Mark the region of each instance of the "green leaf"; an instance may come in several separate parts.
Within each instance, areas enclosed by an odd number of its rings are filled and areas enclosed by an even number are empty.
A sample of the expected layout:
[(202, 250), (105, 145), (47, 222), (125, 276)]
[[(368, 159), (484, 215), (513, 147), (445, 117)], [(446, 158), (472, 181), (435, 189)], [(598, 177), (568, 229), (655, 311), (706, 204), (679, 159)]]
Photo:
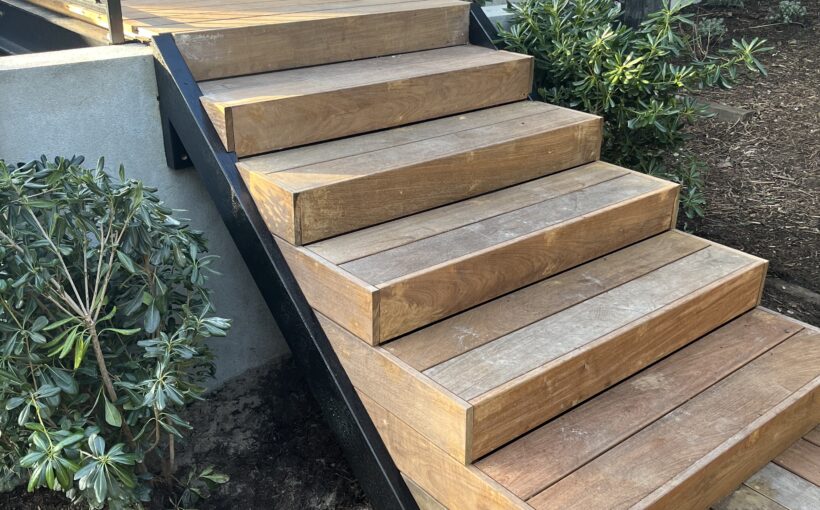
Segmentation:
[(146, 312), (144, 324), (144, 328), (147, 333), (154, 333), (157, 329), (159, 325), (160, 319), (160, 315), (159, 311), (153, 301)]
[(120, 427), (122, 424), (122, 418), (119, 411), (115, 405), (110, 402), (106, 397), (104, 401), (105, 405), (105, 419), (108, 424), (115, 427)]
[(137, 272), (135, 265), (132, 259), (126, 254), (122, 251), (118, 250), (116, 254), (119, 261), (126, 269), (129, 273), (134, 274)]

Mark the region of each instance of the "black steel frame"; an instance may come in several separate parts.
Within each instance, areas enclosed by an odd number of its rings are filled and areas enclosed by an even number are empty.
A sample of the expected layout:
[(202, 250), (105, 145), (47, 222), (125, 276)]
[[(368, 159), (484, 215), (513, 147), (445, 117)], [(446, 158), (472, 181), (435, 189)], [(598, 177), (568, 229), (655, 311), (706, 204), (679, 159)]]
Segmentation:
[[(169, 166), (178, 169), (194, 166), (209, 192), (289, 346), (295, 359), (304, 373), (314, 396), (322, 408), (327, 422), (335, 434), (355, 474), (374, 507), (381, 509), (419, 509), (381, 439), (266, 225), (236, 168), (236, 154), (227, 152), (200, 104), (201, 91), (178, 49), (172, 35), (165, 34), (154, 38), (157, 77), (166, 159)], [(495, 49), (496, 31), (478, 4), (472, 4), (470, 14), (470, 43)]]

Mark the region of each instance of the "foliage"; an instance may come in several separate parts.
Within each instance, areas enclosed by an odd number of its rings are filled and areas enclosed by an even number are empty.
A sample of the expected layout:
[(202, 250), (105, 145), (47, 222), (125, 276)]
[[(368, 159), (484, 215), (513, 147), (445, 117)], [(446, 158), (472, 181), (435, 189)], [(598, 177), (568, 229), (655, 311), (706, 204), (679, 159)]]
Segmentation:
[(696, 21), (692, 26), (693, 35), (692, 36), (693, 59), (700, 60), (709, 56), (713, 47), (721, 42), (727, 31), (723, 18), (707, 18)]
[(789, 24), (799, 22), (807, 16), (807, 10), (801, 3), (799, 0), (783, 0), (778, 3), (777, 7), (772, 8), (768, 17), (771, 20)]
[(535, 59), (535, 82), (541, 98), (548, 102), (580, 109), (603, 116), (605, 129), (603, 157), (611, 162), (651, 173), (677, 176), (677, 180), (683, 182), (682, 197), (693, 197), (682, 202), (684, 212), (691, 217), (700, 215), (702, 208), (692, 206), (703, 202), (698, 183), (682, 177), (687, 170), (677, 166), (667, 169), (672, 153), (682, 151), (685, 139), (682, 129), (687, 124), (709, 114), (685, 94), (704, 87), (730, 87), (746, 72), (765, 75), (765, 69), (757, 57), (766, 49), (762, 40), (733, 40), (729, 47), (697, 53), (687, 32), (693, 25), (692, 16), (681, 12), (695, 0), (665, 0), (663, 10), (652, 14), (635, 30), (620, 23), (620, 6), (613, 0), (525, 0), (511, 7), (514, 19), (509, 29), (500, 31), (500, 37), (510, 50), (533, 55)]
[(175, 442), (191, 427), (182, 415), (186, 403), (201, 398), (203, 381), (213, 373), (212, 357), (203, 339), (224, 336), (231, 324), (226, 319), (210, 316), (211, 304), (205, 281), (215, 257), (207, 254), (204, 236), (177, 221), (152, 190), (136, 180), (126, 179), (121, 166), (117, 182), (104, 172), (102, 159), (94, 170), (81, 167), (82, 158), (48, 160), (44, 157), (27, 164), (9, 165), (0, 160), (0, 404), (0, 471), (3, 491), (27, 478), (29, 491), (42, 487), (65, 492), (73, 500), (86, 502), (90, 508), (140, 508), (153, 484), (172, 481), (175, 469)]

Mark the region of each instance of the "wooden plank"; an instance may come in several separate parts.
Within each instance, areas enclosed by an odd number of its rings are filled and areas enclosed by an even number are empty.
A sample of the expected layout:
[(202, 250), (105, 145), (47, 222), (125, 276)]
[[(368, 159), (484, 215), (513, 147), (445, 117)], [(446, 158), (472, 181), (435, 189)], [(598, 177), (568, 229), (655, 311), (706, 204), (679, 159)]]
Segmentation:
[(806, 432), (820, 417), (817, 388), (820, 383), (820, 334), (802, 331), (643, 430), (527, 501), (536, 509), (557, 508), (568, 509), (623, 508), (635, 505), (641, 508), (705, 508), (725, 495), (778, 451)]
[(790, 510), (817, 510), (820, 506), (820, 487), (770, 462), (759, 472), (754, 475), (746, 482), (748, 486)]
[[(390, 13), (377, 9), (348, 16), (340, 14), (336, 17), (247, 27), (208, 30), (203, 32), (178, 33), (174, 37), (196, 80), (205, 80), (343, 61), (464, 44), (468, 42), (469, 3), (454, 1), (437, 6), (407, 2), (405, 10), (394, 9)], [(288, 48), (288, 51), (270, 51), (270, 48)]]
[[(354, 145), (361, 138), (375, 137), (383, 140), (395, 133), (397, 142), (387, 148), (341, 157), (331, 145), (324, 151), (325, 161), (269, 172), (259, 178), (260, 161), (253, 161), (253, 166), (241, 160), (238, 166), (244, 178), (257, 177), (255, 181), (289, 197), (296, 207), (291, 216), (266, 218), (274, 233), (283, 236), (278, 224), (299, 225), (293, 238), (285, 238), (295, 244), (308, 243), (513, 185), (586, 163), (597, 158), (601, 131), (600, 118), (564, 109), (552, 108), (539, 115), (532, 115), (545, 110), (532, 107), (524, 116), (487, 125), (468, 128), (407, 144), (403, 133), (380, 132), (342, 140)], [(268, 161), (289, 157), (286, 151), (260, 157)], [(424, 123), (412, 127), (422, 132)], [(457, 117), (469, 120), (471, 113)], [(265, 196), (253, 196), (260, 203)], [(488, 109), (476, 113), (486, 114)]]
[[(477, 462), (476, 466), (520, 497), (526, 500), (565, 477), (705, 390), (736, 370), (803, 329), (777, 315), (758, 309), (746, 314), (661, 361)], [(686, 328), (682, 322), (679, 329)]]
[(815, 445), (820, 446), (820, 426), (818, 426), (804, 436), (804, 440), (805, 439)]
[[(590, 210), (571, 219), (489, 248), (379, 285), (379, 337), (382, 342), (550, 276), (666, 230), (677, 198), (677, 185), (662, 185), (659, 189), (595, 210)], [(582, 204), (567, 204), (576, 210), (582, 209)]]
[(460, 463), (444, 452), (431, 444), (426, 438), (364, 394), (359, 394), (385, 444), (400, 471), (410, 477), (445, 507), (454, 509), (487, 510), (530, 509), (525, 503), (473, 466)]
[(466, 352), (593, 297), (708, 246), (709, 242), (672, 230), (616, 252), (459, 314), (385, 344), (384, 348), (414, 368), (423, 371)]
[[(755, 306), (757, 286), (765, 273), (765, 264), (757, 264), (712, 284), (676, 303), (648, 315), (640, 325), (627, 327), (603, 337), (580, 349), (508, 382), (475, 399), (470, 400), (474, 407), (473, 444), (473, 459), (484, 454), (534, 428), (554, 416), (628, 376)], [(670, 318), (678, 314), (679, 322)], [(545, 394), (543, 388), (549, 388), (551, 393)]]
[(774, 459), (774, 463), (784, 468), (816, 485), (820, 486), (820, 446), (815, 445), (803, 439), (799, 440), (787, 450)]
[(603, 337), (677, 301), (692, 293), (749, 265), (753, 260), (728, 253), (715, 246), (711, 246), (629, 282), (459, 356), (425, 371), (431, 378), (467, 400), (475, 398), (544, 364), (565, 356), (599, 338)]
[(415, 500), (420, 510), (447, 510), (446, 508), (409, 477), (405, 474), (401, 473), (403, 478)]
[(471, 406), (382, 349), (370, 347), (323, 315), (316, 313), (320, 322), (353, 385), (400, 419), (410, 424), (429, 441), (461, 462), (466, 463), (465, 447), (469, 442), (469, 424), (471, 420)]
[(393, 221), (312, 244), (307, 248), (337, 265), (407, 244), (538, 203), (567, 194), (628, 174), (628, 170), (601, 162), (596, 162), (526, 183)]
[[(318, 66), (222, 80), (204, 83), (201, 101), (209, 115), (232, 119), (233, 132), (231, 137), (226, 122), (214, 122), (228, 150), (244, 156), (381, 129), (524, 99), (530, 91), (532, 74), (532, 57), (470, 46), (457, 46), (416, 53)], [(469, 85), (471, 89), (469, 95), (463, 92)]]
[(520, 238), (604, 208), (656, 190), (661, 187), (658, 183), (648, 180), (637, 174), (628, 174), (621, 177), (607, 181), (489, 218), (387, 250), (340, 265), (341, 267), (365, 281), (377, 286), (423, 271), (428, 268)]
[(378, 290), (335, 266), (329, 264), (313, 254), (304, 250), (300, 250), (281, 239), (273, 236), (308, 302), (311, 306), (321, 311), (366, 342), (373, 343), (378, 337)]
[(742, 486), (713, 507), (713, 510), (790, 510), (757, 492), (745, 485)]

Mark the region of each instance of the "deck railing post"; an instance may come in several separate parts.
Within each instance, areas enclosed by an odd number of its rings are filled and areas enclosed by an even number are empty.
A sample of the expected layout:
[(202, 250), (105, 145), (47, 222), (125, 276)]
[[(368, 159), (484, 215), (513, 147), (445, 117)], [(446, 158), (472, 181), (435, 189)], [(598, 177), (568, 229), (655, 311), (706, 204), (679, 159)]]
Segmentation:
[(112, 44), (121, 44), (125, 42), (121, 0), (105, 0), (106, 6), (106, 12), (109, 30), (110, 39)]

